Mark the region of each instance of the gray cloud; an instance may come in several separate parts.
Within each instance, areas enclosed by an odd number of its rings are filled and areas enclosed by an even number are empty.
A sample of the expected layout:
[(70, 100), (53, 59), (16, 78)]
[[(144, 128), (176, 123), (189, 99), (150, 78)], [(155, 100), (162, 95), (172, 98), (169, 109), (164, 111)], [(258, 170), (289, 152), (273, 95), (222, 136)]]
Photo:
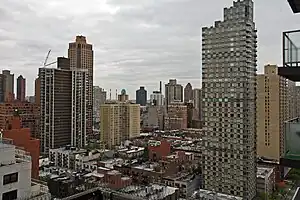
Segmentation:
[[(94, 80), (95, 84), (111, 90), (126, 88), (133, 99), (136, 89), (141, 85), (145, 85), (149, 92), (158, 88), (159, 81), (167, 82), (169, 78), (176, 78), (184, 85), (191, 82), (194, 87), (200, 87), (201, 69), (201, 27), (212, 25), (214, 21), (222, 19), (223, 7), (232, 5), (232, 0), (97, 0), (89, 0), (84, 2), (77, 0), (50, 0), (46, 1), (34, 0), (1, 0), (0, 9), (0, 58), (3, 69), (10, 69), (17, 75), (22, 74), (27, 78), (28, 86), (27, 91), (29, 95), (33, 94), (34, 79), (37, 75), (38, 68), (42, 64), (48, 50), (53, 49), (49, 61), (55, 60), (57, 56), (66, 56), (69, 41), (73, 41), (77, 34), (86, 35), (89, 42), (93, 44), (95, 53)], [(299, 16), (293, 15), (286, 1), (272, 0), (272, 4), (264, 0), (256, 0), (255, 5), (255, 11), (259, 40), (258, 58), (259, 72), (262, 72), (263, 65), (268, 63), (281, 64), (281, 43), (282, 31), (299, 28)]]

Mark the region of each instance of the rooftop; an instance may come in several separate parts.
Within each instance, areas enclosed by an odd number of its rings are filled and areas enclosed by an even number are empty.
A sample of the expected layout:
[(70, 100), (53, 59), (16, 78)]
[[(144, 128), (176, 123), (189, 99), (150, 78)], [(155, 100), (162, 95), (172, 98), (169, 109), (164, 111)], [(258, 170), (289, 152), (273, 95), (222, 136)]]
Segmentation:
[(257, 167), (257, 177), (260, 178), (266, 178), (270, 176), (273, 172), (273, 168), (261, 167)]
[(146, 200), (146, 199), (151, 200), (158, 200), (163, 199), (170, 195), (174, 194), (178, 189), (178, 188), (171, 187), (158, 185), (156, 184), (151, 184), (153, 185), (145, 186), (129, 186), (121, 190), (121, 192), (123, 192), (129, 194), (133, 196), (141, 197)]

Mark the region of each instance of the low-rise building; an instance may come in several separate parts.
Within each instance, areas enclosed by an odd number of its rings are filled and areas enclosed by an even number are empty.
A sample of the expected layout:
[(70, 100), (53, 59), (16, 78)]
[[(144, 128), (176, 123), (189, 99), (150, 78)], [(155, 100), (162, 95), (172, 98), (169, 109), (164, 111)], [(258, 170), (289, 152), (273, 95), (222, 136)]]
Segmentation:
[(257, 192), (265, 195), (268, 196), (273, 193), (273, 192), (275, 188), (275, 169), (273, 168), (262, 167), (258, 167), (257, 170)]

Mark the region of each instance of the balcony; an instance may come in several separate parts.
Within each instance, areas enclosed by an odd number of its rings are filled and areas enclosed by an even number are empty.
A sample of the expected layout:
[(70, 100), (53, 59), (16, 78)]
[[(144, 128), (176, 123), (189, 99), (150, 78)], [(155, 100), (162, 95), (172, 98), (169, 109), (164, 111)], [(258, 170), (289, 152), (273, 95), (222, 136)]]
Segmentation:
[(299, 52), (300, 44), (300, 30), (295, 30), (291, 31), (283, 32), (283, 67), (279, 67), (278, 70), (278, 74), (288, 79), (296, 82), (300, 81), (300, 50)]

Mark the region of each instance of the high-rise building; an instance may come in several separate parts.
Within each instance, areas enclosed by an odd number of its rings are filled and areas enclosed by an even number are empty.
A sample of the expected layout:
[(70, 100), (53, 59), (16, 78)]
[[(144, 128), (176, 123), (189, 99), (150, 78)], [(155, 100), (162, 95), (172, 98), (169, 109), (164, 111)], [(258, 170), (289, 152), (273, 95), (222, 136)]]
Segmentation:
[(145, 90), (145, 87), (141, 86), (139, 90), (136, 91), (136, 103), (139, 104), (141, 105), (139, 106), (146, 106), (147, 102), (147, 90)]
[(2, 74), (0, 74), (0, 103), (3, 103), (5, 100), (5, 93), (6, 85), (5, 87), (6, 81), (6, 76)]
[(284, 152), (284, 133), (285, 131), (284, 122), (293, 118), (294, 117), (290, 111), (290, 105), (295, 103), (292, 101), (293, 97), (289, 95), (292, 94), (293, 90), (292, 91), (294, 83), (278, 75), (278, 67), (275, 65), (266, 65), (264, 69), (265, 73), (258, 75), (257, 80), (257, 148), (257, 155), (261, 157), (274, 160), (279, 162), (283, 152)]
[(121, 94), (118, 94), (118, 101), (123, 102), (125, 102), (129, 100), (129, 96), (130, 95), (126, 94), (126, 90), (124, 89), (122, 89), (121, 92)]
[(100, 122), (100, 105), (105, 103), (105, 102), (107, 98), (107, 92), (103, 89), (98, 86), (94, 86), (93, 89), (93, 115), (94, 121), (99, 122)]
[(26, 79), (22, 77), (24, 76), (20, 75), (17, 79), (17, 100), (21, 101), (21, 102), (25, 101), (26, 85)]
[(87, 123), (86, 125), (87, 113), (87, 91), (88, 83), (87, 70), (74, 68), (70, 68), (70, 60), (67, 58), (58, 58), (57, 68), (40, 68), (39, 73), (41, 92), (41, 138), (41, 149), (43, 153), (48, 154), (49, 149), (56, 148), (71, 144), (72, 146), (79, 147), (84, 147), (86, 143)]
[(245, 200), (252, 200), (256, 195), (256, 87), (257, 37), (254, 19), (254, 5), (252, 0), (238, 0), (229, 8), (224, 8), (224, 21), (215, 21), (214, 26), (202, 27), (202, 61), (203, 119), (204, 123), (203, 138), (203, 170), (204, 190), (235, 196)]
[(136, 137), (140, 135), (140, 104), (133, 104), (128, 102), (112, 101), (101, 105), (101, 121), (100, 125), (101, 129), (101, 136), (100, 141), (103, 147), (111, 149), (116, 145), (119, 145), (126, 140)]
[(76, 36), (76, 41), (71, 43), (69, 43), (68, 56), (70, 60), (70, 64), (71, 68), (83, 69), (87, 69), (88, 71), (88, 85), (87, 90), (88, 94), (87, 101), (87, 118), (86, 122), (87, 130), (87, 135), (93, 134), (93, 82), (93, 47), (92, 45), (87, 43), (86, 38), (87, 37), (81, 36)]
[(164, 104), (164, 98), (163, 94), (159, 91), (153, 91), (153, 94), (150, 95), (150, 101), (151, 105), (158, 106), (163, 106)]
[(35, 104), (40, 105), (41, 101), (40, 103), (41, 98), (40, 100), (41, 94), (41, 86), (40, 79), (38, 76), (35, 80)]
[(170, 78), (169, 83), (165, 84), (165, 90), (166, 106), (174, 102), (183, 102), (183, 86), (179, 84), (178, 84), (176, 79), (171, 79)]
[(4, 96), (5, 101), (10, 101), (14, 99), (14, 74), (11, 74), (10, 70), (2, 70), (2, 73), (5, 77), (5, 88), (4, 92), (5, 94), (5, 98)]
[(193, 100), (193, 89), (191, 84), (189, 82), (184, 89), (184, 102), (189, 102)]

